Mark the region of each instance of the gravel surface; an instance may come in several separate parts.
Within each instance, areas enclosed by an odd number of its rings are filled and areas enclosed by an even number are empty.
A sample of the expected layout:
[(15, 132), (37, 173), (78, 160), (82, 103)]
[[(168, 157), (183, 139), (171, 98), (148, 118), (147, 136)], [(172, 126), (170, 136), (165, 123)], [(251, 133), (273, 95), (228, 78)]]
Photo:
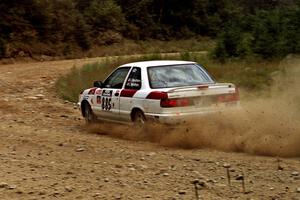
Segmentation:
[(268, 199), (273, 200), (277, 199), (300, 200), (300, 158), (281, 158), (257, 156), (241, 153), (231, 153), (208, 149), (194, 149), (168, 148), (155, 143), (143, 141), (132, 141), (89, 132), (85, 126), (78, 110), (74, 109), (74, 104), (59, 99), (55, 93), (54, 84), (57, 78), (68, 71), (74, 64), (79, 66), (84, 63), (96, 60), (73, 60), (5, 65), (0, 65), (0, 120), (0, 199), (37, 199), (130, 199), (134, 200), (141, 199), (197, 199), (195, 187), (200, 199), (247, 199), (255, 200)]

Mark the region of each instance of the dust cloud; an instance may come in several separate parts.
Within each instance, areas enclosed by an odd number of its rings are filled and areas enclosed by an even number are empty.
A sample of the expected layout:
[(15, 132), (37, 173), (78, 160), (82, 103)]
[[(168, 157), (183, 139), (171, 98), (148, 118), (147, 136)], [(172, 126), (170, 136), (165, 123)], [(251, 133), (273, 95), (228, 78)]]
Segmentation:
[(143, 128), (138, 130), (132, 127), (123, 125), (101, 124), (89, 127), (89, 131), (99, 133), (109, 134), (111, 136), (125, 139), (149, 141), (158, 143), (164, 146), (180, 148), (208, 148), (226, 151), (243, 152), (260, 155), (289, 157), (300, 156), (300, 59), (285, 59), (282, 63), (283, 72), (274, 74), (274, 85), (263, 95), (250, 98), (252, 100), (241, 100), (241, 109), (233, 112), (226, 112), (209, 115), (204, 118), (195, 119), (184, 125), (171, 127), (158, 124), (150, 124)]

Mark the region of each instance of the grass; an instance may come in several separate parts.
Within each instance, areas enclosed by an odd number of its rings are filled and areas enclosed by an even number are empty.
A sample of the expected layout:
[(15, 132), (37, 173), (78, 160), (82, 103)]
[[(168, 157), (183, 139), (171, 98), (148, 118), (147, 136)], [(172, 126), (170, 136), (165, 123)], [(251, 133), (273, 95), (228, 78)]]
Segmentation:
[(119, 43), (117, 43), (110, 45), (106, 45), (95, 47), (88, 51), (86, 55), (87, 57), (106, 56), (115, 56), (128, 55), (137, 54), (167, 53), (182, 52), (186, 51), (188, 52), (211, 51), (215, 46), (215, 42), (208, 38), (204, 38), (197, 38), (182, 40), (174, 40), (168, 41), (150, 40), (140, 41), (124, 40)]
[(63, 99), (75, 102), (78, 100), (79, 93), (84, 89), (92, 87), (93, 81), (98, 80), (104, 80), (114, 68), (126, 63), (131, 62), (145, 60), (159, 60), (163, 59), (174, 60), (188, 60), (195, 61), (202, 65), (213, 77), (213, 78), (219, 82), (230, 82), (235, 84), (244, 89), (244, 91), (258, 92), (267, 90), (273, 81), (273, 74), (280, 70), (280, 61), (250, 60), (232, 60), (225, 63), (221, 63), (211, 60), (207, 54), (199, 53), (183, 53), (179, 54), (148, 54), (140, 56), (107, 57), (104, 61), (87, 64), (81, 67), (73, 67), (69, 73), (59, 78), (55, 85), (58, 93)]

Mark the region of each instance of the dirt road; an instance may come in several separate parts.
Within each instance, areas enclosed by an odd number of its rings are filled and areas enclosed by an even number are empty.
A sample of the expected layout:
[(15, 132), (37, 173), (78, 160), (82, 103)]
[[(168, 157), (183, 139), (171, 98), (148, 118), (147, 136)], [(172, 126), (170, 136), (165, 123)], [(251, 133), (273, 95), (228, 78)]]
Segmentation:
[[(177, 148), (167, 148), (155, 143), (140, 141), (131, 141), (105, 135), (95, 134), (87, 131), (82, 118), (72, 103), (65, 102), (57, 97), (54, 88), (55, 79), (66, 72), (75, 64), (79, 66), (85, 62), (91, 62), (96, 59), (76, 60), (4, 65), (0, 66), (0, 163), (0, 199), (135, 199), (196, 199), (193, 181), (199, 179), (205, 185), (199, 188), (200, 199), (300, 199), (300, 158), (279, 158), (258, 156), (241, 153), (229, 153), (208, 149), (198, 149), (188, 150)], [(226, 170), (222, 165), (230, 164), (231, 187), (229, 188)], [(242, 182), (236, 178), (244, 173), (245, 187), (245, 194), (242, 190)]]

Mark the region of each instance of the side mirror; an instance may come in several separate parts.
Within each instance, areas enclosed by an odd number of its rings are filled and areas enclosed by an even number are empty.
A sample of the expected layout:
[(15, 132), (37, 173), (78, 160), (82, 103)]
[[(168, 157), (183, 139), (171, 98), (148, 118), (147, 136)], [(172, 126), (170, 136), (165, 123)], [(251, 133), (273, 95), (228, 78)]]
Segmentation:
[(94, 87), (101, 88), (103, 87), (103, 85), (102, 81), (95, 81), (93, 85)]

